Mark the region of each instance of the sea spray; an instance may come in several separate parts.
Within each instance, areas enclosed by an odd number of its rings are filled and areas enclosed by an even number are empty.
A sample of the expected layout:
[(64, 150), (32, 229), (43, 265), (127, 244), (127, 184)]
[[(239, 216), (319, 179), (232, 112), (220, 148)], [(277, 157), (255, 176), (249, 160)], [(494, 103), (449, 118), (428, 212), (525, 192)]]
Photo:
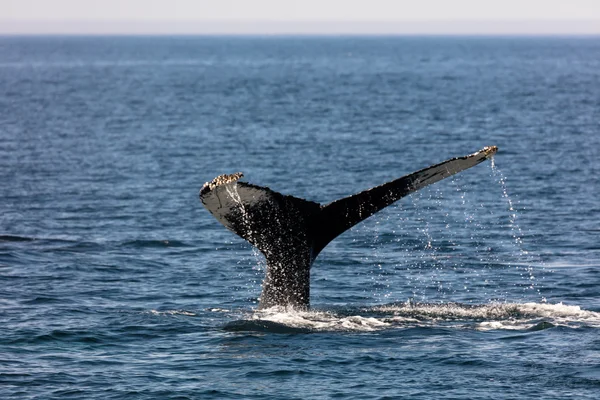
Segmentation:
[(520, 226), (517, 221), (518, 217), (517, 209), (509, 193), (507, 185), (507, 178), (496, 165), (495, 157), (491, 157), (490, 163), (492, 175), (500, 186), (503, 198), (507, 207), (508, 215), (508, 224), (511, 234), (513, 243), (518, 256), (518, 263), (514, 266), (518, 270), (524, 270), (519, 274), (528, 281), (523, 284), (526, 290), (535, 290), (541, 297), (539, 283), (536, 279), (536, 275), (533, 267), (536, 257), (527, 250), (524, 245), (523, 238), (524, 234)]
[[(517, 222), (517, 211), (513, 201), (508, 195), (505, 177), (501, 175), (494, 162), (491, 177), (500, 184), (501, 196), (480, 199), (477, 194), (470, 191), (471, 186), (465, 177), (455, 176), (450, 181), (454, 191), (435, 186), (410, 195), (411, 202), (399, 202), (390, 213), (382, 213), (362, 228), (361, 235), (370, 237), (369, 254), (361, 258), (368, 267), (376, 302), (407, 300), (407, 295), (414, 301), (474, 301), (482, 295), (491, 302), (509, 302), (518, 299), (532, 299), (527, 294), (538, 285), (532, 262), (532, 254), (525, 249), (522, 230)], [(401, 249), (391, 253), (397, 258), (392, 261), (394, 271), (391, 276), (385, 254), (380, 248), (384, 246)], [(522, 276), (521, 283), (512, 283), (511, 275)], [(506, 215), (501, 204), (508, 204), (507, 224), (503, 222)], [(510, 287), (525, 288), (525, 293), (512, 291)]]
[[(260, 293), (260, 288), (266, 267), (266, 261), (264, 257), (254, 245), (250, 246), (252, 256), (249, 261), (243, 259), (238, 262), (238, 266), (241, 262), (244, 266), (248, 263), (252, 265), (253, 276), (248, 281), (247, 289), (253, 303), (258, 303), (258, 299), (255, 294), (258, 290)], [(226, 190), (232, 200), (236, 202), (239, 208), (242, 218), (242, 222), (245, 226), (248, 232), (249, 241), (253, 242), (253, 232), (250, 221), (250, 217), (238, 191), (237, 182), (235, 182), (226, 186)]]

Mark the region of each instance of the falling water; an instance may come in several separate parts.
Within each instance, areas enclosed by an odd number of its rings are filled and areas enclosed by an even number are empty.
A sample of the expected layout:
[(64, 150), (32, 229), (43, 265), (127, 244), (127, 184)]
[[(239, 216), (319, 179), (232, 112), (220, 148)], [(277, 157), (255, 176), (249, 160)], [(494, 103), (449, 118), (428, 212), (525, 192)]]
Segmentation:
[[(255, 293), (262, 281), (266, 265), (266, 261), (258, 249), (252, 245), (251, 248), (252, 256), (249, 261), (244, 260), (244, 262), (240, 261), (238, 264), (242, 263), (244, 266), (248, 263), (252, 265), (253, 276), (251, 278), (247, 287), (248, 292)], [(250, 216), (244, 204), (238, 191), (237, 181), (232, 184), (225, 185), (226, 192), (233, 201), (238, 204), (240, 212), (242, 217), (242, 221), (248, 233), (249, 242), (254, 242)]]
[[(501, 193), (496, 202), (478, 201), (477, 195), (469, 192), (469, 186), (464, 177), (456, 176), (451, 179), (452, 191), (441, 187), (431, 187), (411, 195), (409, 207), (404, 208), (401, 201), (387, 213), (383, 212), (374, 219), (374, 223), (366, 224), (361, 235), (370, 237), (370, 254), (362, 259), (371, 267), (368, 271), (373, 289), (373, 296), (376, 301), (405, 301), (408, 297), (414, 301), (451, 300), (472, 301), (481, 295), (493, 302), (506, 302), (535, 290), (539, 294), (539, 277), (534, 268), (533, 255), (526, 249), (523, 239), (524, 234), (517, 221), (517, 207), (508, 193), (506, 178), (499, 170), (492, 158), (492, 177), (499, 185)], [(403, 250), (393, 252), (395, 259), (390, 263), (378, 249), (385, 246)], [(506, 204), (508, 213), (504, 212), (498, 204)], [(510, 283), (515, 273), (522, 278)]]
[(381, 218), (376, 218), (374, 224), (366, 224), (363, 229), (367, 231), (366, 239), (370, 246), (369, 255), (362, 258), (363, 262), (371, 266), (368, 272), (373, 290), (372, 294), (376, 301), (381, 302), (387, 302), (391, 294), (390, 290), (389, 271), (386, 271), (386, 262), (381, 253), (381, 249), (383, 244), (382, 237), (382, 222)]
[(507, 206), (509, 221), (509, 225), (513, 243), (518, 253), (518, 262), (515, 268), (521, 271), (520, 274), (524, 279), (527, 279), (527, 284), (523, 286), (528, 290), (537, 290), (537, 293), (540, 294), (540, 290), (536, 281), (536, 276), (534, 272), (533, 264), (536, 257), (527, 250), (524, 245), (523, 238), (524, 234), (520, 226), (517, 221), (518, 217), (516, 207), (508, 192), (506, 176), (502, 172), (497, 166), (493, 156), (491, 159), (491, 168), (493, 177), (496, 179), (501, 188), (503, 198)]
[(252, 240), (252, 233), (253, 233), (250, 222), (250, 217), (241, 198), (238, 191), (237, 182), (235, 182), (232, 184), (224, 186), (226, 190), (232, 200), (239, 205), (239, 208), (242, 216), (242, 220), (248, 232), (248, 236), (251, 242)]

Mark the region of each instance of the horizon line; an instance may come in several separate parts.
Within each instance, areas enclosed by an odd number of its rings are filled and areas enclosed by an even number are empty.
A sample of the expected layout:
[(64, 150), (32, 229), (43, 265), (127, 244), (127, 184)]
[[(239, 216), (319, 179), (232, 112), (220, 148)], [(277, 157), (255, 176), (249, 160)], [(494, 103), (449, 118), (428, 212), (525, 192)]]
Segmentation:
[(202, 36), (243, 36), (247, 35), (262, 36), (327, 36), (402, 35), (503, 36), (594, 36), (600, 34), (600, 20), (593, 19), (563, 20), (532, 20), (528, 19), (514, 20), (475, 20), (471, 19), (453, 20), (405, 20), (389, 21), (373, 20), (339, 21), (332, 20), (328, 21), (238, 20), (96, 20), (89, 19), (73, 20), (14, 20), (0, 19), (0, 35), (49, 35), (72, 36), (87, 35), (118, 36), (122, 35), (155, 36), (195, 35)]

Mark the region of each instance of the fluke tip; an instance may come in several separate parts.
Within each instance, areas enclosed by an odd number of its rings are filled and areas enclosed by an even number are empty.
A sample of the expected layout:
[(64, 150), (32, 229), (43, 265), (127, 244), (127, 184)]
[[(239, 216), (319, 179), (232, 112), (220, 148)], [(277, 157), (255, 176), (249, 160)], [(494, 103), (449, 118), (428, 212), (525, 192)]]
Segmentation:
[(483, 152), (486, 156), (486, 158), (489, 158), (496, 154), (498, 147), (496, 146), (486, 146), (480, 151)]

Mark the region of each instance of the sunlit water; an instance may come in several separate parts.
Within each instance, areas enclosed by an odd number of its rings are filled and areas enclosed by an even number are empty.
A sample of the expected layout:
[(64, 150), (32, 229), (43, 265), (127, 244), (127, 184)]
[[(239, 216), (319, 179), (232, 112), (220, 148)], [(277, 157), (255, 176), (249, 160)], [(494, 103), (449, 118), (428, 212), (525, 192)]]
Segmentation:
[[(0, 37), (0, 397), (8, 399), (331, 398), (556, 398), (598, 398), (600, 387), (600, 226), (598, 149), (600, 145), (600, 42), (593, 38), (33, 38)], [(311, 310), (303, 312), (281, 309), (256, 310), (265, 262), (259, 253), (218, 223), (198, 202), (198, 189), (218, 174), (243, 171), (248, 181), (323, 204), (443, 160), (477, 151), (488, 144), (501, 149), (493, 160), (411, 195), (337, 238), (321, 253), (311, 272)]]

